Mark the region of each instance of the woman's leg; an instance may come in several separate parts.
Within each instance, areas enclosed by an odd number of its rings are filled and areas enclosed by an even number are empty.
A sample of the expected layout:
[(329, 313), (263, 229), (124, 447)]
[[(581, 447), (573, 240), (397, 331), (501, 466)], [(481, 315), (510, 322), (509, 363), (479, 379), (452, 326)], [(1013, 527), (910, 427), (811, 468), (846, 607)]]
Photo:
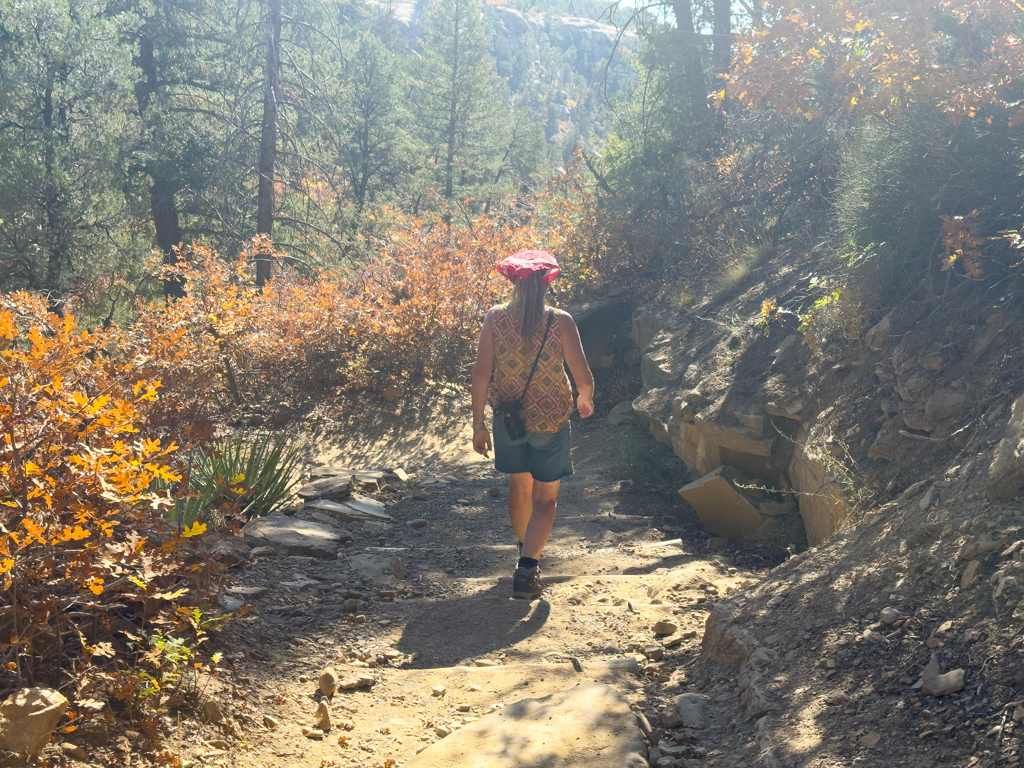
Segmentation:
[(525, 527), (525, 534), (520, 535), (523, 542), (522, 557), (539, 560), (544, 547), (552, 530), (555, 517), (560, 481), (548, 482), (543, 482), (532, 480), (532, 514), (527, 518), (528, 523)]
[(528, 527), (533, 511), (533, 503), (534, 481), (530, 472), (523, 472), (509, 474), (509, 513), (511, 522), (520, 542), (524, 542)]

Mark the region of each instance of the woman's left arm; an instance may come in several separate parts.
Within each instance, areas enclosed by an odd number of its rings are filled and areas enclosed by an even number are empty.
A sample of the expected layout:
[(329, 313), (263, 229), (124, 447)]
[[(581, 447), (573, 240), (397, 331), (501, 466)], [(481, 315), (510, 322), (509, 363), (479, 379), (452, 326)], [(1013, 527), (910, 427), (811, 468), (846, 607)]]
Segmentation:
[(491, 440), (489, 431), (484, 422), (486, 401), (494, 363), (493, 333), (492, 329), (493, 321), (492, 312), (488, 312), (485, 318), (478, 342), (477, 356), (473, 372), (471, 390), (473, 428), (473, 443), (475, 451), (486, 457), (491, 449)]
[(568, 365), (579, 393), (576, 405), (581, 417), (586, 418), (593, 414), (594, 379), (583, 349), (578, 329), (572, 317), (566, 312), (559, 313), (560, 333), (562, 339), (564, 359)]

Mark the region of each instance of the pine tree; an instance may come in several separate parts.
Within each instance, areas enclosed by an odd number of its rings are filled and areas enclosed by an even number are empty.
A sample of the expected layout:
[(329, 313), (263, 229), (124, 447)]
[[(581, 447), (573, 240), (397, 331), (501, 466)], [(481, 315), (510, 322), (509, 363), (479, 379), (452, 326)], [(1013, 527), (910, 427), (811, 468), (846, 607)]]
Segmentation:
[(425, 20), (423, 61), (418, 73), (416, 107), (421, 128), (430, 148), (435, 180), (447, 201), (463, 196), (495, 179), (508, 138), (511, 118), (505, 89), (498, 79), (477, 0), (437, 0)]

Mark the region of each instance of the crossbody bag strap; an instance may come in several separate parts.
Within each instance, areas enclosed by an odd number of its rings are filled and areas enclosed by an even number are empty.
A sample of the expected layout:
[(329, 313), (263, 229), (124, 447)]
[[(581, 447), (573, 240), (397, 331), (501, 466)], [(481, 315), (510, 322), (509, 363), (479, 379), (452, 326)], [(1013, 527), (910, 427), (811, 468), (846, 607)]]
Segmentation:
[(549, 309), (548, 318), (543, 339), (534, 362), (528, 379), (520, 399), (524, 401), (528, 389), (535, 373), (553, 321), (554, 313), (553, 309)]

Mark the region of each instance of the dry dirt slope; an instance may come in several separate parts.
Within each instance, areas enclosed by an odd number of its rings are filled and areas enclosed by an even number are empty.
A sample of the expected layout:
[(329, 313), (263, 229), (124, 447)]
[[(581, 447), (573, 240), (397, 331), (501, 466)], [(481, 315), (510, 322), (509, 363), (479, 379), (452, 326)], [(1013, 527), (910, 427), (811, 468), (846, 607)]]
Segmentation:
[(783, 498), (792, 489), (812, 548), (777, 568), (756, 586), (717, 605), (710, 617), (693, 683), (729, 711), (725, 727), (706, 734), (729, 755), (724, 766), (1011, 765), (1019, 763), (1024, 678), (1020, 670), (1021, 625), (1024, 621), (1020, 481), (1024, 476), (1024, 401), (1020, 399), (1024, 374), (1024, 303), (1012, 281), (928, 292), (923, 287), (870, 314), (842, 306), (809, 341), (793, 324), (758, 326), (763, 301), (797, 308), (824, 265), (812, 255), (781, 252), (730, 296), (709, 297), (685, 313), (647, 311), (634, 323), (645, 344), (644, 393), (635, 403), (657, 438), (672, 445), (699, 477), (724, 464), (747, 476), (746, 484), (775, 488)]

